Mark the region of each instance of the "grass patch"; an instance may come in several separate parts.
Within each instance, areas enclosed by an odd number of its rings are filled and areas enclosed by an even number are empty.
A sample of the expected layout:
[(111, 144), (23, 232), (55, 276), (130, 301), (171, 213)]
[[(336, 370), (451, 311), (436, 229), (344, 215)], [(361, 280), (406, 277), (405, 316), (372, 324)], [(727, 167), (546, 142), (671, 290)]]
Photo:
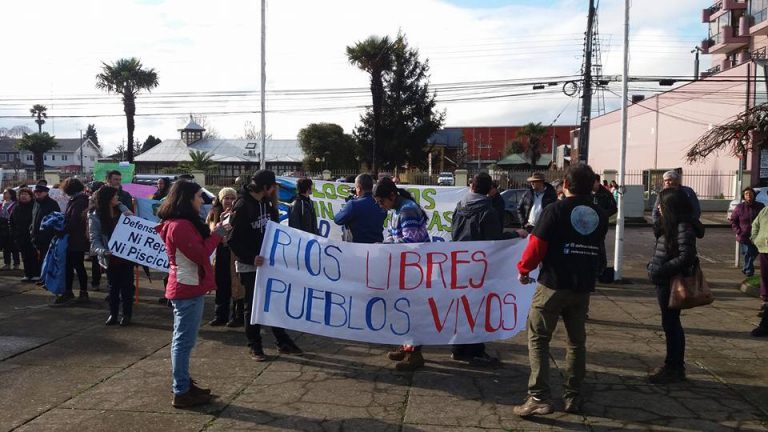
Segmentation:
[(752, 287), (759, 287), (760, 283), (760, 279), (759, 275), (754, 275), (749, 277), (744, 280), (744, 283)]

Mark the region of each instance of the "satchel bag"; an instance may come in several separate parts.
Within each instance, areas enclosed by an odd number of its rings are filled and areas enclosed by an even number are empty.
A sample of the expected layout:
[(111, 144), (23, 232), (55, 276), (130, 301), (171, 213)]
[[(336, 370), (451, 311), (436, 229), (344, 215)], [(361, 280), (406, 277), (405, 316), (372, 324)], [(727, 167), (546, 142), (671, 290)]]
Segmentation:
[(698, 264), (693, 267), (693, 271), (690, 276), (678, 275), (671, 278), (670, 283), (670, 296), (668, 309), (688, 309), (700, 306), (709, 305), (714, 301), (714, 297), (699, 265)]

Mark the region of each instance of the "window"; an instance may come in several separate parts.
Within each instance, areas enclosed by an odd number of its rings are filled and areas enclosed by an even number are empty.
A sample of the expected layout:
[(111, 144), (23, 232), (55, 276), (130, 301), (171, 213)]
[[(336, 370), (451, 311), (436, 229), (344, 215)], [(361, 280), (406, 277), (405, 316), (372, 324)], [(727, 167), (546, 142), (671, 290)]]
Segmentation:
[(768, 0), (751, 0), (749, 3), (750, 7), (749, 14), (753, 17), (753, 21), (752, 25), (756, 25), (765, 21), (768, 20)]
[(51, 160), (54, 161), (55, 161), (55, 156), (53, 153), (51, 156)]
[(7, 154), (0, 154), (0, 161), (7, 161), (8, 159)]
[(29, 154), (27, 155), (26, 156), (26, 160), (29, 161), (33, 161), (33, 155)]
[(62, 161), (67, 161), (68, 159), (68, 155), (62, 155), (61, 158)]
[(46, 155), (44, 155), (44, 161), (47, 161), (48, 160), (48, 156)]

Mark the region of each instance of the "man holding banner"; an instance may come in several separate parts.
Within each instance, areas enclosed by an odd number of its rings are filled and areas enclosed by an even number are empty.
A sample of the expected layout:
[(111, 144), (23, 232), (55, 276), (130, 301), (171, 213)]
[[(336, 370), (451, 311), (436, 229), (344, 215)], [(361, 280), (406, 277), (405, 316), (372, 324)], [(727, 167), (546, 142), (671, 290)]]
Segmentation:
[[(267, 358), (263, 350), (261, 335), (261, 326), (252, 322), (251, 317), (257, 266), (260, 264), (259, 255), (264, 238), (264, 231), (269, 221), (278, 222), (279, 218), (273, 204), (273, 198), (277, 192), (277, 182), (273, 171), (259, 170), (253, 176), (250, 183), (243, 187), (233, 207), (230, 223), (232, 227), (227, 242), (237, 259), (235, 268), (246, 290), (244, 307), (245, 331), (252, 360), (264, 362)], [(278, 350), (281, 354), (301, 354), (302, 352), (283, 328), (273, 326), (272, 331), (276, 339)]]
[(549, 342), (561, 315), (567, 332), (566, 376), (564, 387), (565, 412), (580, 413), (582, 401), (580, 393), (586, 370), (586, 336), (585, 325), (591, 292), (594, 291), (597, 272), (600, 261), (600, 251), (607, 232), (608, 219), (604, 211), (592, 202), (591, 192), (595, 174), (586, 163), (571, 166), (564, 180), (565, 199), (556, 202), (544, 208), (521, 259), (517, 265), (520, 283), (531, 283), (530, 273), (542, 265), (527, 322), (528, 332), (529, 359), (531, 370), (528, 386), (528, 396), (524, 404), (514, 407), (513, 412), (520, 417), (549, 414), (554, 411), (550, 400), (549, 371)]

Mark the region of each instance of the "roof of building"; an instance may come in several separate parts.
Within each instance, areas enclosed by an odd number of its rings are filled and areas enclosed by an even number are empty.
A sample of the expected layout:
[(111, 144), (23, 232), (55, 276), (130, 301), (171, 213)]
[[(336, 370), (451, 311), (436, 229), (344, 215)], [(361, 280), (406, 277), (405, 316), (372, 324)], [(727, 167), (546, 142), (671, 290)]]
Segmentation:
[(206, 129), (194, 121), (192, 115), (190, 115), (190, 119), (186, 126), (182, 129), (179, 129), (179, 131), (187, 130), (190, 131), (205, 131)]
[[(501, 166), (530, 165), (530, 160), (522, 154), (511, 154), (496, 162), (496, 165)], [(548, 166), (552, 161), (551, 154), (542, 154), (537, 161), (536, 166)]]
[[(53, 152), (74, 152), (80, 148), (81, 139), (77, 138), (55, 138), (58, 145), (55, 149), (51, 150)], [(11, 138), (2, 138), (0, 141), (0, 152), (18, 152), (16, 145), (19, 139)], [(89, 140), (84, 138), (82, 142), (88, 141)]]
[[(212, 160), (216, 162), (233, 163), (247, 163), (258, 162), (260, 157), (260, 144), (255, 140), (231, 139), (201, 139), (187, 146), (181, 139), (167, 139), (144, 153), (135, 157), (135, 162), (187, 162), (192, 161), (188, 153), (193, 150), (207, 152), (212, 155)], [(297, 140), (283, 139), (271, 139), (266, 141), (266, 162), (302, 162), (304, 154)]]

